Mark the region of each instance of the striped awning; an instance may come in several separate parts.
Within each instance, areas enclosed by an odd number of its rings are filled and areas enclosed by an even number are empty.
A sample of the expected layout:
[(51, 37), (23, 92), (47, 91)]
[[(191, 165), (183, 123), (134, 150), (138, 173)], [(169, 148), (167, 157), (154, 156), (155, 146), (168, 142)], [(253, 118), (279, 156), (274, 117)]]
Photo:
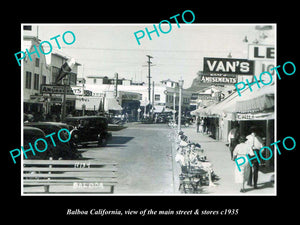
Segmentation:
[(259, 89), (256, 90), (256, 92), (248, 96), (245, 96), (245, 98), (237, 101), (236, 104), (235, 108), (235, 112), (242, 113), (264, 112), (269, 111), (274, 111), (274, 107), (275, 103), (274, 99), (275, 87), (274, 85), (270, 85), (268, 86), (264, 86)]

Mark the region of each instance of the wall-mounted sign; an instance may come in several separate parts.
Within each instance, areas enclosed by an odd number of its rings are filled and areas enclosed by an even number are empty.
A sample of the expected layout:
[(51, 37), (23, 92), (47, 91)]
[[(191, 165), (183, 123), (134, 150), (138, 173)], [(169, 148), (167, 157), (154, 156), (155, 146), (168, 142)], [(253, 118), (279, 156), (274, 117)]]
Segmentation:
[(219, 97), (217, 96), (213, 96), (210, 94), (199, 94), (198, 97), (199, 100), (218, 100)]
[(225, 58), (214, 58), (204, 57), (203, 73), (206, 75), (218, 74), (222, 74), (241, 75), (254, 75), (254, 61), (245, 59)]
[(215, 83), (230, 84), (234, 84), (238, 82), (238, 81), (237, 77), (232, 78), (232, 77), (213, 76), (207, 75), (202, 75), (200, 79), (200, 82), (205, 83)]
[[(42, 84), (40, 90), (41, 94), (64, 94), (64, 85), (56, 85), (46, 84)], [(74, 94), (70, 86), (67, 85), (66, 88), (66, 94), (69, 95), (74, 95)]]
[(249, 45), (248, 48), (248, 58), (251, 60), (265, 60), (263, 61), (269, 60), (274, 61), (275, 57), (275, 47), (272, 45)]
[(274, 113), (272, 112), (268, 112), (270, 113), (253, 113), (255, 114), (249, 113), (237, 113), (236, 115), (236, 119), (239, 120), (259, 120), (274, 119)]

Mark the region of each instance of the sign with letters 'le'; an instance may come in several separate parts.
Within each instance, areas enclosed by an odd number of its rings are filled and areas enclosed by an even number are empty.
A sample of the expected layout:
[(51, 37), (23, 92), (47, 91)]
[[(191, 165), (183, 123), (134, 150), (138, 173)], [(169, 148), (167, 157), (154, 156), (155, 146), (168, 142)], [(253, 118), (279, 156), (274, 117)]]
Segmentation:
[(248, 58), (252, 60), (257, 60), (270, 61), (274, 61), (275, 59), (275, 49), (274, 45), (249, 45), (248, 48), (248, 54), (249, 54)]

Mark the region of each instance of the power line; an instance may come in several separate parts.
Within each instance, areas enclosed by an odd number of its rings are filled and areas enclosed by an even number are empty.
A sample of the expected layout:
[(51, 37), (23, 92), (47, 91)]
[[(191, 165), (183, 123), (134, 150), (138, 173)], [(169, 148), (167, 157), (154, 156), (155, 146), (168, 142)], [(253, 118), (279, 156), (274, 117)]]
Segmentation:
[[(89, 47), (87, 47), (65, 46), (60, 49), (64, 49), (83, 50), (90, 50), (109, 51), (129, 51), (148, 52), (171, 52), (169, 53), (176, 52), (188, 52), (186, 53), (193, 52), (198, 52), (203, 53), (207, 52), (204, 50), (178, 50), (174, 49), (170, 50), (154, 49), (134, 49), (108, 48)], [(228, 53), (228, 50), (206, 50), (210, 53)], [(51, 46), (55, 49), (57, 49), (59, 48), (55, 46)], [(46, 45), (45, 47), (47, 48)], [(240, 52), (242, 52), (241, 50)]]

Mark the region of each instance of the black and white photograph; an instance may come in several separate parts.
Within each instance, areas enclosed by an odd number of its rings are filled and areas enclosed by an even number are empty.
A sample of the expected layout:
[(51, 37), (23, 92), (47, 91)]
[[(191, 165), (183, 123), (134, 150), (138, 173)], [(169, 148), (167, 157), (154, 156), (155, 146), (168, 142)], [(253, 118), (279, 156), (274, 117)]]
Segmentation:
[[(190, 14), (189, 20), (183, 16), (181, 23), (175, 24), (165, 20), (158, 25), (142, 24), (21, 24), (22, 34), (22, 48), (16, 59), (22, 65), (23, 91), (23, 147), (22, 188), (23, 194), (96, 194), (137, 195), (276, 195), (276, 149), (272, 144), (275, 140), (275, 126), (276, 70), (276, 24), (191, 24), (194, 15), (193, 11), (184, 11), (186, 16)], [(16, 151), (11, 153), (14, 160), (19, 157)], [(263, 146), (271, 146), (260, 151)]]
[(175, 2), (165, 4), (150, 2), (112, 2), (113, 6), (99, 2), (68, 2), (23, 3), (10, 8), (5, 8), (2, 19), (4, 71), (2, 78), (2, 139), (4, 156), (2, 185), (4, 189), (1, 193), (5, 197), (3, 216), (11, 221), (19, 217), (24, 224), (56, 223), (81, 224), (108, 224), (181, 223), (239, 223), (244, 222), (271, 223), (280, 219), (293, 220), (299, 210), (292, 203), (297, 201), (298, 164), (297, 141), (298, 126), (297, 59), (298, 55), (296, 6), (288, 2), (277, 3), (259, 2), (198, 2), (193, 7)]

